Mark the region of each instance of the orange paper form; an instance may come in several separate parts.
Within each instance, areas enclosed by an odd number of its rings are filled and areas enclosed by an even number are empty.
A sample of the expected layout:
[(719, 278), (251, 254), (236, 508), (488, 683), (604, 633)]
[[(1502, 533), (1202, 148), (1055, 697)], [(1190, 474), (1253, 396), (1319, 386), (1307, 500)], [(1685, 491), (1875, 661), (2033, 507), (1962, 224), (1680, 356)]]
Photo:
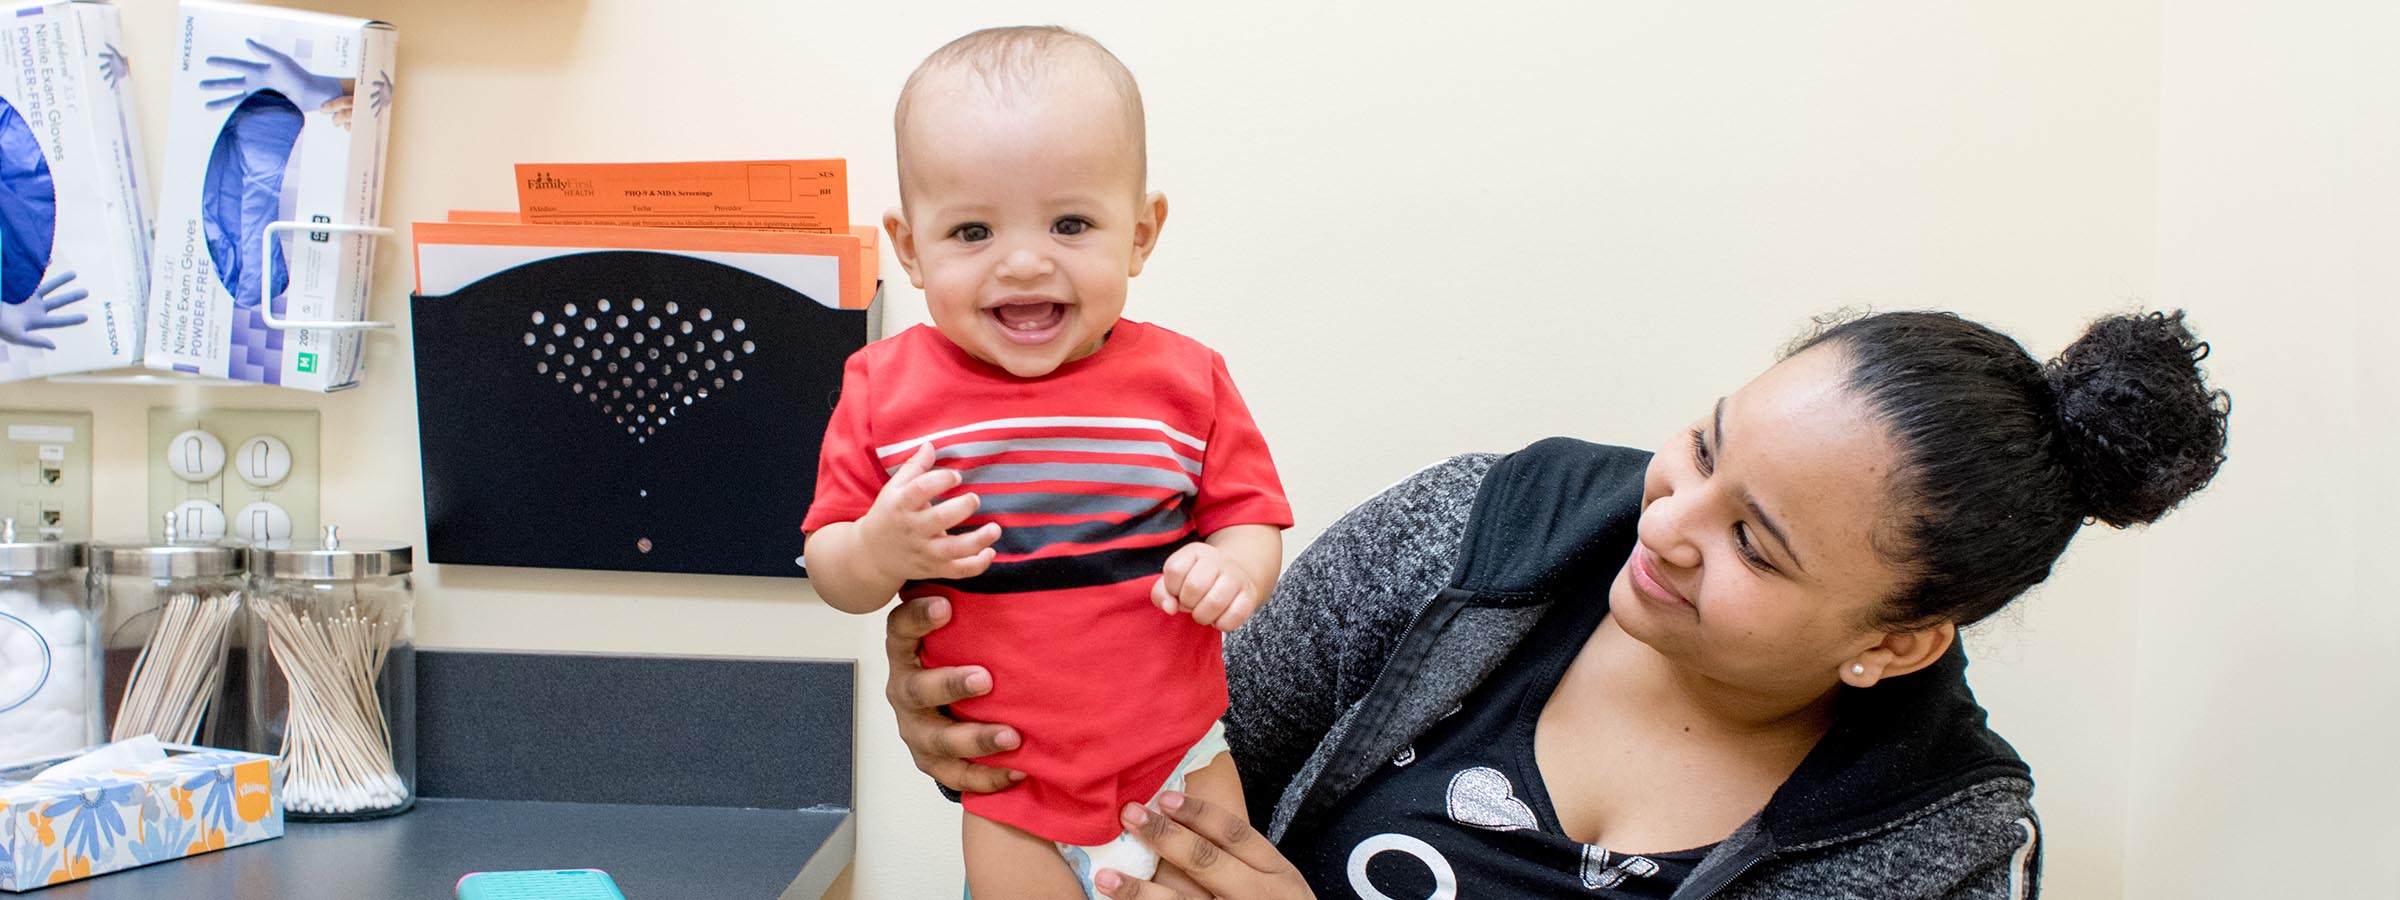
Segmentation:
[(845, 160), (829, 159), (654, 163), (523, 164), (515, 166), (522, 224), (603, 225), (784, 231), (842, 234), (850, 232)]
[(762, 265), (806, 257), (820, 258), (830, 282), (821, 288), (799, 281), (785, 281), (791, 287), (838, 308), (866, 309), (875, 295), (874, 275), (865, 262), (872, 259), (872, 233), (835, 235), (774, 232), (639, 228), (616, 226), (543, 227), (485, 222), (490, 213), (458, 213), (471, 221), (419, 222), (412, 226), (418, 293), (447, 294), (490, 274), (539, 259), (591, 251), (648, 250), (709, 258), (765, 274)]

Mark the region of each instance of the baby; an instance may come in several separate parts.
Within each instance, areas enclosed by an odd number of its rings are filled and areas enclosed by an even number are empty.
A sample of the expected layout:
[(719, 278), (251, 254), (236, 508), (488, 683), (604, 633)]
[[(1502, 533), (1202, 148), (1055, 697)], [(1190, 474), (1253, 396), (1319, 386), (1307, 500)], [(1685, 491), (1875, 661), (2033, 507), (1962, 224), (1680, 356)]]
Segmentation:
[(1230, 810), (1245, 808), (1218, 721), (1227, 705), (1219, 632), (1240, 626), (1272, 590), (1291, 513), (1264, 443), (1218, 353), (1156, 325), (1120, 319), (1129, 282), (1155, 247), (1168, 210), (1163, 194), (1147, 192), (1143, 107), (1131, 72), (1094, 40), (1057, 27), (978, 30), (934, 52), (909, 78), (894, 114), (902, 207), (883, 218), (898, 260), (926, 296), (933, 319), (852, 355), (822, 453), (805, 557), (817, 593), (843, 611), (870, 613), (900, 593), (948, 598), (954, 618), (923, 645), (928, 666), (981, 665), (993, 672), (990, 693), (954, 706), (957, 716), (1016, 725), (1023, 746), (980, 761), (1027, 774), (1008, 790), (967, 796), (963, 839), (970, 888), (977, 899), (1094, 896), (1092, 874), (1105, 867), (1197, 893), (1197, 887), (1121, 831), (1120, 809), (1180, 789)]

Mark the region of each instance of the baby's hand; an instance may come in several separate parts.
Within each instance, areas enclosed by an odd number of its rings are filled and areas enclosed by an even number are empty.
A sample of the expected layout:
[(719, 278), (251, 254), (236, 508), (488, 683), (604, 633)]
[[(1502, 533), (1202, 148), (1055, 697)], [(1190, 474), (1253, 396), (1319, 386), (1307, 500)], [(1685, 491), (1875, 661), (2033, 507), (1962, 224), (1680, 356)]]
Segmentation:
[(1254, 579), (1240, 564), (1218, 547), (1202, 542), (1194, 542), (1177, 550), (1164, 565), (1161, 579), (1154, 583), (1151, 601), (1166, 613), (1188, 612), (1196, 622), (1229, 632), (1241, 626), (1258, 608), (1260, 599)]
[(1001, 534), (1000, 526), (993, 522), (961, 535), (948, 533), (979, 509), (979, 498), (970, 492), (933, 505), (932, 499), (961, 484), (961, 476), (955, 471), (933, 468), (934, 452), (930, 444), (922, 446), (889, 479), (867, 513), (858, 520), (859, 534), (876, 570), (901, 581), (972, 577), (986, 570), (996, 554), (992, 547)]

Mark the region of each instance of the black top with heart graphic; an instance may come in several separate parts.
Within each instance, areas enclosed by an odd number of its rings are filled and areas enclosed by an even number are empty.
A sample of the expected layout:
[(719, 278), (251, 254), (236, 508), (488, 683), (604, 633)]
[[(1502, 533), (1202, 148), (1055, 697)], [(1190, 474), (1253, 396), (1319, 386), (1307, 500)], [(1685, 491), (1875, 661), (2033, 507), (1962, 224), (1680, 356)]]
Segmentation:
[(1290, 835), (1281, 848), (1326, 898), (1355, 896), (1361, 900), (1453, 900), (1458, 897), (1667, 898), (1711, 848), (1705, 847), (1669, 853), (1622, 854), (1575, 841), (1564, 834), (1536, 764), (1534, 737), (1540, 710), (1607, 610), (1605, 602), (1563, 602), (1552, 608), (1487, 681), (1408, 749), (1366, 779), (1346, 800), (1348, 808), (1324, 833)]

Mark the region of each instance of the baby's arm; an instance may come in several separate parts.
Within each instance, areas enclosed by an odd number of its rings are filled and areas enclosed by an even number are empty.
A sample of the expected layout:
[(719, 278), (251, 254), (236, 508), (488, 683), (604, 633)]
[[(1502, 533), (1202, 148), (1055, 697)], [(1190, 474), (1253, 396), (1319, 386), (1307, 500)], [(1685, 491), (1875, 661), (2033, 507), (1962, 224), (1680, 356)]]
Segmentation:
[(977, 511), (979, 499), (971, 492), (934, 505), (931, 500), (961, 484), (958, 472), (933, 468), (934, 454), (930, 444), (920, 449), (887, 480), (867, 513), (855, 521), (830, 523), (808, 536), (804, 551), (809, 576), (818, 594), (835, 608), (852, 613), (870, 613), (882, 607), (909, 580), (970, 577), (982, 573), (991, 563), (1001, 527), (992, 522), (968, 533), (952, 535), (949, 531)]
[(1201, 542), (1186, 545), (1170, 557), (1152, 591), (1152, 602), (1166, 612), (1189, 611), (1195, 621), (1229, 632), (1241, 626), (1273, 591), (1282, 559), (1281, 528), (1271, 524), (1232, 525), (1210, 534)]

